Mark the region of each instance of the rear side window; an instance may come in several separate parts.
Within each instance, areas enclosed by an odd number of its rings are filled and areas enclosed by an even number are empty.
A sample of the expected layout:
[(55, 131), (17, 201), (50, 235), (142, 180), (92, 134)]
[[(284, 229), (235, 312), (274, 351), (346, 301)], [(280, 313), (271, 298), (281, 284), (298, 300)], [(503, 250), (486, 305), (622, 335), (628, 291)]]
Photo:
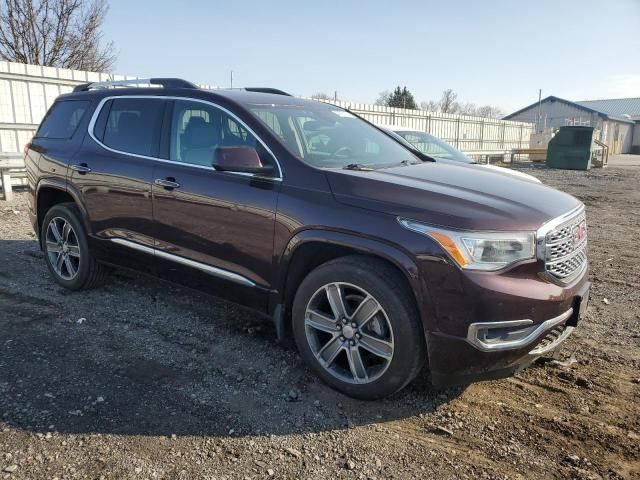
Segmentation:
[(42, 122), (35, 137), (55, 139), (68, 139), (72, 137), (88, 109), (89, 105), (89, 101), (71, 100), (65, 101), (58, 101), (54, 103)]
[(94, 134), (107, 146), (115, 150), (128, 153), (153, 157), (158, 157), (159, 142), (163, 111), (166, 102), (161, 99), (153, 99), (129, 98), (125, 97), (113, 100), (105, 104), (95, 127)]

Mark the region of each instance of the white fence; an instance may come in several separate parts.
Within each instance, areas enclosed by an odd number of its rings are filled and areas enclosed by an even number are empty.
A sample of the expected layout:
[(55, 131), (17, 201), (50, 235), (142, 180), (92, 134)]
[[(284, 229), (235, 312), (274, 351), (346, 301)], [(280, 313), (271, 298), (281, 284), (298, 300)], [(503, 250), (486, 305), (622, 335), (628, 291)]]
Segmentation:
[(436, 112), (430, 112), (340, 101), (327, 100), (327, 102), (348, 109), (374, 123), (381, 125), (389, 125), (425, 131), (442, 139), (462, 151), (471, 154), (475, 152), (497, 152), (506, 151), (518, 148), (529, 148), (530, 136), (536, 126), (530, 123), (519, 122)]
[[(134, 79), (138, 77), (104, 74), (6, 62), (0, 61), (0, 153), (21, 155), (24, 144), (28, 142), (47, 110), (58, 95), (71, 91), (74, 86), (84, 82)], [(533, 124), (518, 122), (387, 107), (341, 101), (331, 103), (347, 108), (375, 123), (408, 127), (432, 133), (463, 151), (471, 153), (479, 151), (504, 151), (516, 148), (528, 148), (530, 135), (534, 128)]]

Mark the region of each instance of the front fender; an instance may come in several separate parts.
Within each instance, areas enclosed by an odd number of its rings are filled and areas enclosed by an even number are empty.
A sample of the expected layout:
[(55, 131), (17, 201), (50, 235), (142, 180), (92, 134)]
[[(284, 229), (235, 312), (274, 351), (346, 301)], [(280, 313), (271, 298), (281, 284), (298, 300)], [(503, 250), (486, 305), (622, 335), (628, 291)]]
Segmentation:
[(277, 317), (283, 315), (282, 306), (285, 302), (287, 280), (292, 260), (300, 247), (311, 242), (318, 242), (348, 248), (362, 254), (378, 257), (391, 263), (396, 266), (406, 279), (412, 290), (421, 318), (423, 318), (423, 308), (424, 304), (419, 275), (419, 270), (416, 262), (409, 254), (400, 247), (380, 239), (368, 237), (348, 232), (318, 229), (307, 229), (296, 234), (290, 239), (280, 258), (279, 275), (277, 283), (277, 298), (272, 301), (270, 310), (274, 313), (274, 318), (280, 334), (281, 326)]

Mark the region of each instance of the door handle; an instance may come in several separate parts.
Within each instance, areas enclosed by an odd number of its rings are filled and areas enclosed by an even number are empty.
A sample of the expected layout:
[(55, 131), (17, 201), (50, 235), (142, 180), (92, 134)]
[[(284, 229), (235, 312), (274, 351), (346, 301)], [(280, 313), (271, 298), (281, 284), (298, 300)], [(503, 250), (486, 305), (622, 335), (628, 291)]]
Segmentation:
[(70, 168), (75, 171), (81, 174), (85, 174), (86, 173), (91, 172), (91, 168), (88, 167), (86, 163), (81, 163), (83, 164), (75, 165), (70, 165)]
[(155, 179), (154, 183), (157, 185), (161, 186), (168, 190), (170, 190), (175, 189), (180, 187), (179, 183), (175, 182), (175, 179), (174, 179), (170, 177), (166, 179)]

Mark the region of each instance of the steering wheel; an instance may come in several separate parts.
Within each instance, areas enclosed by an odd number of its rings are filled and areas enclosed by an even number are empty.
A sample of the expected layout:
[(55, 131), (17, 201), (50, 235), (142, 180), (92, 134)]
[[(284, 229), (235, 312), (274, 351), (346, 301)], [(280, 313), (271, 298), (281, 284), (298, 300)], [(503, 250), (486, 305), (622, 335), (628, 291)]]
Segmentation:
[(350, 147), (346, 146), (345, 146), (338, 148), (336, 151), (331, 154), (331, 157), (336, 158), (345, 158), (352, 157), (353, 155), (353, 151)]

